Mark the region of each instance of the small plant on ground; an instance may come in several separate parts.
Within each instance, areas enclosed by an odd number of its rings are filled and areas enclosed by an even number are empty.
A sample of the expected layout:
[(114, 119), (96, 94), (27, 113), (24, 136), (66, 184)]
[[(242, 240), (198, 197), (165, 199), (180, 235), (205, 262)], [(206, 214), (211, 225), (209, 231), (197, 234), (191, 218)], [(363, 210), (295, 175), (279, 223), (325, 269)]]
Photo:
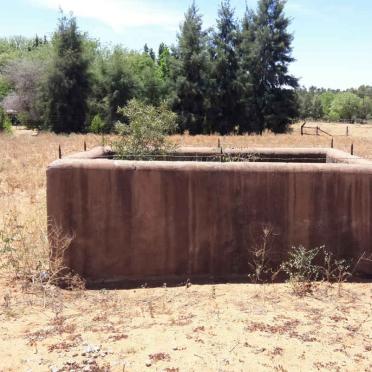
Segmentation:
[(70, 248), (71, 243), (74, 238), (73, 236), (66, 236), (56, 224), (50, 224), (49, 228), (48, 237), (49, 242), (53, 249), (49, 251), (49, 255), (47, 275), (47, 279), (44, 283), (51, 285), (57, 285), (62, 286), (67, 289), (85, 289), (85, 282), (81, 277), (66, 267), (64, 263), (66, 251)]
[[(40, 226), (38, 222), (32, 220), (22, 221), (17, 210), (12, 209), (4, 216), (0, 226), (0, 268), (8, 273), (9, 277), (22, 281), (25, 289), (31, 286), (35, 289), (39, 290), (43, 295), (45, 307), (47, 298), (54, 290), (53, 286), (60, 285), (72, 289), (80, 289), (84, 287), (84, 284), (80, 277), (68, 270), (64, 265), (64, 256), (66, 251), (70, 246), (73, 237), (65, 236), (59, 228), (55, 226), (50, 226), (48, 234), (44, 226)], [(49, 234), (49, 240), (54, 248), (52, 252), (50, 249), (48, 239)]]
[(120, 136), (120, 140), (113, 142), (113, 147), (118, 159), (137, 159), (141, 160), (156, 159), (163, 155), (175, 150), (175, 146), (168, 141), (168, 135), (174, 133), (176, 129), (176, 114), (169, 110), (164, 104), (158, 107), (152, 106), (135, 99), (130, 101), (126, 107), (117, 109), (128, 121), (128, 125), (120, 122), (116, 124), (116, 130)]
[(36, 237), (26, 232), (25, 224), (20, 223), (18, 212), (13, 209), (4, 215), (0, 229), (0, 255), (2, 266), (2, 268), (8, 270), (13, 278), (24, 280), (32, 277), (37, 269), (44, 266), (47, 261), (47, 256), (45, 255), (43, 250), (37, 249), (32, 243), (32, 239)]
[(321, 267), (315, 264), (315, 261), (318, 257), (320, 253), (324, 248), (323, 246), (318, 248), (310, 249), (306, 249), (303, 245), (298, 247), (293, 247), (289, 253), (289, 259), (281, 265), (281, 269), (288, 275), (290, 283), (295, 294), (301, 296), (311, 293), (313, 289), (313, 282), (318, 280), (321, 275)]
[(249, 258), (248, 261), (248, 265), (253, 272), (247, 276), (255, 283), (263, 283), (269, 279), (274, 280), (276, 276), (277, 272), (272, 269), (270, 256), (272, 249), (272, 241), (275, 235), (272, 226), (264, 226), (262, 229), (262, 234), (259, 239), (257, 243), (252, 249), (248, 251)]
[(351, 268), (351, 264), (346, 261), (348, 260), (342, 259), (338, 259), (334, 258), (334, 254), (328, 251), (323, 247), (324, 262), (321, 268), (321, 272), (323, 276), (323, 280), (325, 280), (329, 283), (338, 283), (338, 294), (341, 294), (342, 283), (346, 282), (352, 275)]
[(252, 251), (253, 257), (250, 266), (254, 269), (254, 273), (250, 275), (254, 282), (262, 282), (262, 278), (272, 272), (274, 278), (280, 271), (287, 274), (289, 282), (295, 294), (302, 296), (313, 292), (315, 281), (323, 281), (331, 284), (338, 283), (338, 292), (340, 296), (342, 284), (346, 282), (352, 275), (351, 264), (345, 259), (337, 259), (333, 253), (328, 251), (324, 245), (313, 249), (308, 249), (303, 246), (294, 247), (290, 250), (288, 259), (280, 265), (279, 270), (275, 272), (270, 269), (269, 259), (267, 257), (270, 252), (268, 240), (271, 233), (269, 229), (265, 229), (261, 246)]
[(350, 273), (351, 268), (351, 264), (350, 264), (344, 259), (335, 259), (334, 254), (328, 251), (324, 247), (324, 263), (321, 269), (324, 278), (327, 282), (334, 283), (334, 282), (339, 283), (345, 282), (348, 278), (352, 276), (351, 271)]

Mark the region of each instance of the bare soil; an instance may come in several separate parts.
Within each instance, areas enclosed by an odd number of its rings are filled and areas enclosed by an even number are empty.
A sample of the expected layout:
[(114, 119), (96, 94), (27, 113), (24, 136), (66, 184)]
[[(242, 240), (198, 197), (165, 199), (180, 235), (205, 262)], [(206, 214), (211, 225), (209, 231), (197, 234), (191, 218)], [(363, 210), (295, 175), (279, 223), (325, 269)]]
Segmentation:
[(43, 307), (41, 294), (34, 295), (9, 283), (1, 288), (9, 297), (8, 306), (2, 305), (1, 312), (0, 363), (3, 371), (93, 370), (132, 371), (306, 371), (372, 371), (372, 284), (344, 284), (341, 289), (320, 283), (312, 294), (305, 297), (294, 296), (289, 285), (258, 285), (236, 284), (214, 285), (195, 285), (170, 288), (101, 291), (88, 291), (68, 292), (54, 288), (48, 295), (47, 306)]

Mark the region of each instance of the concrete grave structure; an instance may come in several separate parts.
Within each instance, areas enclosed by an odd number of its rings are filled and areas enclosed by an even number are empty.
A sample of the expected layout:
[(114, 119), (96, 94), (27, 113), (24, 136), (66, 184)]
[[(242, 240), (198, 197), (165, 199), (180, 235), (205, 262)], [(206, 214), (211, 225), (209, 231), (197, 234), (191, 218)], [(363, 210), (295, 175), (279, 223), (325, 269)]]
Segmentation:
[[(272, 264), (277, 265), (285, 259), (290, 247), (301, 245), (310, 248), (324, 245), (338, 257), (357, 259), (363, 254), (372, 254), (372, 163), (337, 150), (325, 149), (235, 149), (185, 148), (161, 161), (128, 161), (114, 160), (108, 149), (96, 148), (91, 151), (78, 154), (54, 162), (47, 168), (47, 201), (49, 222), (61, 228), (64, 233), (75, 237), (65, 256), (65, 264), (91, 282), (163, 279), (181, 279), (204, 277), (227, 277), (247, 274), (249, 251), (262, 242), (264, 228), (270, 228), (273, 233), (270, 243)], [(359, 267), (361, 274), (372, 274), (372, 264), (365, 261)]]

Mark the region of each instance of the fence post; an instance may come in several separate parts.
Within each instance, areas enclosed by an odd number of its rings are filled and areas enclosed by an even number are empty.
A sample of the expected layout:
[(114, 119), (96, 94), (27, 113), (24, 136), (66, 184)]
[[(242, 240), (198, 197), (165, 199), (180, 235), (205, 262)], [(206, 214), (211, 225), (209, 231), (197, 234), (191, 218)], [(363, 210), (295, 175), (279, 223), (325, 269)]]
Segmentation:
[(351, 155), (354, 155), (354, 145), (352, 142), (351, 147)]
[(86, 141), (84, 141), (84, 151), (87, 151), (87, 148)]
[(349, 128), (347, 125), (346, 130), (346, 136), (349, 136)]
[(58, 153), (59, 155), (59, 159), (62, 159), (62, 154), (61, 145), (59, 145)]
[(331, 148), (334, 148), (334, 140), (332, 136), (331, 144)]
[(220, 148), (221, 147), (220, 138), (218, 138), (218, 146), (216, 147)]
[(304, 134), (303, 130), (306, 124), (306, 120), (301, 126), (301, 136), (305, 135)]

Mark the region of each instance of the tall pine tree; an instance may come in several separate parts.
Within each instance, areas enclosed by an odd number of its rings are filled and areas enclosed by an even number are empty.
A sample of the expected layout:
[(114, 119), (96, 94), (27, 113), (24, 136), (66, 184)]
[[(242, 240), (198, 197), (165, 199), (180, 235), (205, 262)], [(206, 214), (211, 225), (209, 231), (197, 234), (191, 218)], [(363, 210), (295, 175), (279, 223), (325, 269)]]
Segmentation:
[(256, 116), (255, 105), (255, 98), (253, 94), (254, 90), (253, 87), (253, 80), (250, 72), (253, 64), (253, 49), (255, 37), (254, 34), (254, 12), (247, 8), (244, 15), (241, 29), (239, 35), (239, 65), (238, 80), (241, 86), (241, 93), (239, 98), (240, 106), (239, 131), (241, 133), (245, 133), (260, 132), (260, 127)]
[(51, 128), (54, 132), (59, 133), (63, 132), (67, 133), (84, 131), (86, 122), (87, 104), (87, 100), (90, 86), (89, 82), (88, 61), (84, 56), (83, 47), (83, 35), (78, 30), (75, 17), (67, 17), (62, 14), (53, 40), (54, 48), (54, 62), (52, 70), (48, 79), (47, 94), (46, 125)]
[(184, 22), (181, 26), (180, 33), (178, 36), (178, 45), (175, 54), (176, 60), (173, 64), (172, 74), (175, 85), (175, 95), (173, 101), (173, 109), (179, 114), (180, 122), (180, 127), (182, 131), (187, 130), (192, 134), (199, 134), (207, 131), (206, 126), (206, 102), (207, 85), (208, 57), (206, 47), (206, 33), (202, 28), (202, 19), (194, 2), (186, 13)]
[(234, 11), (231, 7), (229, 0), (224, 0), (221, 4), (218, 14), (217, 25), (217, 30), (213, 34), (211, 46), (211, 62), (210, 101), (210, 106), (208, 112), (208, 123), (211, 130), (223, 134), (231, 133), (240, 120), (240, 105), (239, 98), (241, 93), (238, 81), (239, 60), (237, 46), (238, 48), (238, 26), (234, 18)]
[(297, 79), (288, 73), (288, 68), (289, 64), (294, 61), (291, 44), (294, 37), (288, 32), (289, 20), (284, 14), (285, 0), (260, 0), (257, 13), (253, 18), (253, 41), (252, 48), (249, 59), (250, 61), (250, 68), (249, 73), (252, 86), (254, 117), (256, 121), (254, 127), (260, 132), (267, 129), (277, 133), (284, 132), (288, 129), (288, 125), (297, 114), (297, 103), (294, 90), (298, 85)]

